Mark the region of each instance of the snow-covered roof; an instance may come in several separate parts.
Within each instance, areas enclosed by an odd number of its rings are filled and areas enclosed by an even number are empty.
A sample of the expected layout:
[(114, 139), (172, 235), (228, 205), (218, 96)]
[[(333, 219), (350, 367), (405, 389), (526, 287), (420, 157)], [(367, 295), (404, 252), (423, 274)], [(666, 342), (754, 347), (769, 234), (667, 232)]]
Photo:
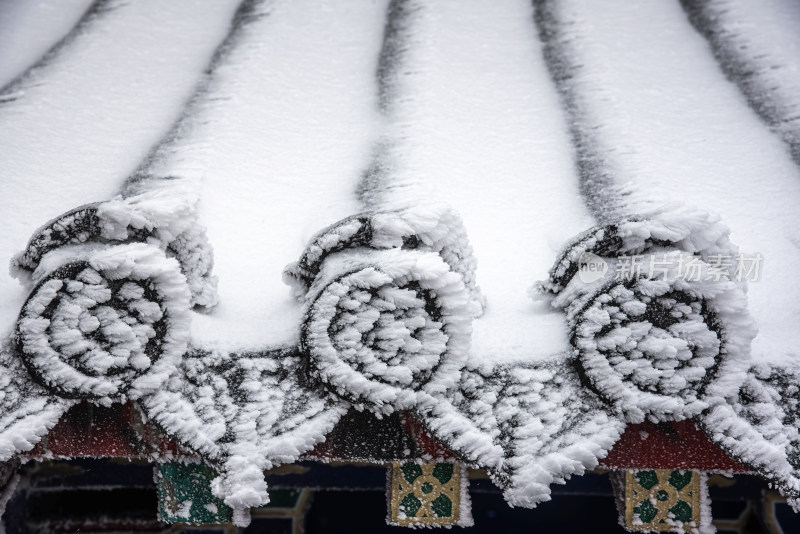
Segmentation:
[(470, 464), (488, 469), (514, 505), (532, 506), (549, 497), (549, 485), (597, 465), (630, 422), (694, 419), (712, 440), (795, 498), (800, 495), (797, 446), (800, 286), (793, 277), (800, 262), (800, 114), (800, 5), (791, 2), (728, 0), (668, 2), (527, 1), (435, 3), (401, 0), (319, 5), (301, 1), (48, 1), (0, 5), (0, 51), (0, 95), (0, 256), (12, 262), (11, 276), (0, 276), (0, 318), (4, 339), (0, 380), (0, 461), (31, 449), (71, 405), (84, 398), (104, 405), (134, 399), (167, 433), (220, 469), (214, 492), (238, 511), (266, 502), (263, 469), (295, 459), (315, 446), (350, 407), (381, 415), (410, 410), (434, 436)]

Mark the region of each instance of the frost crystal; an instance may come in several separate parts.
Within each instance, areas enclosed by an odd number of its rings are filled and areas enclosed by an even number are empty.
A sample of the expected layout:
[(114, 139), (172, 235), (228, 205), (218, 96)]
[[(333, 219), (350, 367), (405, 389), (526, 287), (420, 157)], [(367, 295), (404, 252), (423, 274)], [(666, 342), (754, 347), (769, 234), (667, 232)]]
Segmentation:
[(137, 398), (160, 387), (186, 350), (188, 338), (188, 316), (189, 296), (185, 281), (176, 261), (167, 259), (159, 249), (145, 244), (130, 244), (100, 250), (72, 251), (77, 258), (46, 274), (36, 271), (38, 281), (22, 310), (17, 325), (18, 346), (24, 362), (36, 381), (57, 395), (67, 398), (90, 398), (104, 404), (127, 398)]
[(284, 281), (294, 287), (298, 297), (303, 298), (328, 256), (339, 251), (361, 247), (379, 250), (398, 248), (410, 250), (427, 250), (439, 254), (452, 270), (461, 275), (477, 306), (483, 307), (484, 299), (476, 285), (475, 278), (476, 261), (464, 227), (460, 217), (447, 206), (433, 204), (389, 211), (367, 213), (351, 216), (324, 229), (313, 237), (299, 261), (288, 265), (284, 272)]
[(34, 271), (49, 252), (72, 245), (87, 244), (108, 244), (138, 242), (147, 242), (162, 248), (168, 256), (176, 258), (188, 282), (192, 297), (192, 305), (211, 307), (216, 304), (216, 277), (212, 276), (213, 254), (204, 232), (194, 221), (192, 214), (194, 208), (183, 207), (181, 203), (173, 200), (168, 196), (164, 200), (152, 191), (141, 195), (78, 207), (50, 221), (36, 231), (24, 251), (15, 256), (11, 263), (20, 270)]
[(470, 306), (469, 294), (460, 275), (449, 270), (448, 266), (437, 254), (415, 251), (387, 250), (372, 252), (366, 255), (355, 252), (351, 254), (340, 253), (336, 260), (329, 260), (311, 287), (301, 338), (301, 346), (310, 359), (310, 374), (342, 397), (361, 407), (366, 406), (383, 413), (415, 406), (418, 391), (451, 390), (466, 359), (470, 339), (473, 310)]
[(166, 432), (203, 457), (218, 469), (220, 475), (214, 482), (213, 493), (236, 510), (243, 510), (269, 502), (263, 471), (281, 463), (293, 462), (321, 441), (346, 410), (346, 406), (321, 392), (305, 387), (300, 356), (291, 350), (239, 355), (194, 351), (185, 356), (180, 366), (162, 389), (144, 400), (145, 410)]
[(449, 447), (469, 461), (487, 469), (497, 484), (505, 490), (504, 494), (509, 503), (516, 506), (533, 507), (540, 502), (550, 500), (551, 483), (564, 483), (570, 476), (583, 474), (586, 470), (594, 468), (619, 437), (625, 424), (607, 412), (601, 402), (589, 392), (582, 389), (574, 371), (563, 360), (511, 367), (469, 368), (464, 371), (453, 403), (440, 399), (428, 407), (423, 419), (430, 430)]
[[(709, 254), (734, 251), (727, 239), (727, 231), (711, 217), (689, 212), (661, 212), (651, 216), (631, 218), (589, 230), (571, 243), (553, 269), (549, 280), (540, 284), (537, 289), (549, 295), (553, 306), (566, 312), (579, 373), (584, 382), (630, 422), (674, 420), (691, 417), (734, 394), (748, 365), (750, 343), (756, 331), (747, 309), (743, 284), (732, 281), (732, 272), (710, 273), (712, 267), (704, 260)], [(589, 252), (611, 266), (598, 280), (588, 281), (577, 275), (581, 259)], [(620, 258), (634, 253), (643, 264), (658, 267), (620, 275)], [(680, 269), (691, 262), (699, 267), (689, 277)]]

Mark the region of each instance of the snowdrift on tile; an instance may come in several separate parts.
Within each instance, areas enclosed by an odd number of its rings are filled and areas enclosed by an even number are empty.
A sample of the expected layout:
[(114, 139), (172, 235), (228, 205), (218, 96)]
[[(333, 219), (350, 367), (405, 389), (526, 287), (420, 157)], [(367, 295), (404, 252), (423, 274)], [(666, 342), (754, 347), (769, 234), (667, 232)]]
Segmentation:
[(46, 253), (65, 246), (89, 243), (105, 244), (146, 242), (163, 249), (168, 256), (176, 258), (190, 288), (192, 304), (208, 308), (216, 304), (216, 278), (211, 273), (213, 266), (213, 252), (202, 228), (194, 222), (193, 207), (188, 201), (185, 187), (173, 187), (178, 191), (171, 191), (162, 184), (150, 185), (150, 189), (140, 194), (118, 197), (106, 202), (89, 204), (73, 209), (50, 221), (34, 232), (25, 250), (15, 256), (11, 263), (22, 273), (35, 270)]
[(749, 346), (756, 330), (747, 311), (745, 290), (742, 283), (735, 280), (734, 266), (716, 259), (733, 256), (737, 249), (727, 239), (727, 230), (709, 215), (685, 211), (661, 211), (646, 217), (631, 217), (589, 230), (570, 243), (554, 267), (548, 280), (537, 288), (548, 296), (552, 305), (566, 313), (578, 372), (586, 386), (593, 390), (629, 422), (678, 420), (693, 416), (735, 394), (745, 375), (749, 358)]
[(301, 350), (308, 359), (309, 376), (358, 408), (385, 414), (414, 407), (422, 394), (442, 394), (453, 390), (468, 355), (472, 321), (482, 310), (482, 300), (474, 278), (475, 262), (460, 219), (455, 213), (441, 206), (424, 206), (395, 211), (368, 213), (350, 217), (325, 229), (313, 238), (299, 262), (289, 265), (284, 277), (304, 303), (304, 319), (301, 332)]
[(787, 366), (782, 367), (761, 365), (754, 365), (749, 371), (747, 377), (736, 395), (729, 403), (717, 405), (697, 420), (699, 424), (709, 437), (731, 456), (772, 482), (787, 498), (787, 502), (797, 511), (800, 507), (800, 435), (797, 430), (800, 425), (800, 370), (795, 367)]
[(244, 354), (232, 354), (192, 350), (183, 359), (179, 367), (162, 389), (144, 400), (144, 407), (149, 416), (172, 436), (216, 467), (220, 474), (213, 482), (212, 491), (235, 510), (241, 522), (245, 523), (246, 510), (269, 502), (263, 471), (281, 463), (292, 463), (322, 440), (347, 409), (342, 403), (321, 391), (308, 387), (302, 371), (303, 361), (293, 349)]
[(350, 249), (377, 250), (398, 249), (428, 251), (438, 254), (453, 271), (461, 275), (475, 303), (482, 308), (484, 304), (483, 298), (476, 284), (476, 262), (463, 222), (457, 213), (443, 204), (427, 204), (420, 206), (384, 211), (369, 212), (350, 216), (320, 231), (311, 239), (300, 260), (289, 265), (284, 272), (284, 281), (294, 288), (298, 298), (304, 298), (327, 257), (337, 252)]
[(608, 412), (603, 402), (590, 391), (584, 389), (569, 362), (555, 360), (514, 366), (490, 366), (464, 369), (456, 396), (451, 399), (439, 399), (418, 415), (431, 433), (465, 460), (488, 471), (495, 483), (503, 489), (506, 500), (513, 506), (532, 507), (551, 498), (551, 483), (564, 483), (573, 475), (580, 475), (596, 466), (618, 439), (624, 429), (624, 422)]
[[(89, 247), (66, 248), (49, 253), (34, 273), (36, 284), (22, 310), (17, 325), (18, 352), (36, 382), (60, 397), (91, 399), (104, 404), (138, 398), (156, 390), (162, 385), (187, 348), (189, 292), (176, 260), (167, 259), (159, 249), (145, 244), (129, 244), (100, 249)], [(58, 266), (51, 271), (47, 269), (53, 262)]]

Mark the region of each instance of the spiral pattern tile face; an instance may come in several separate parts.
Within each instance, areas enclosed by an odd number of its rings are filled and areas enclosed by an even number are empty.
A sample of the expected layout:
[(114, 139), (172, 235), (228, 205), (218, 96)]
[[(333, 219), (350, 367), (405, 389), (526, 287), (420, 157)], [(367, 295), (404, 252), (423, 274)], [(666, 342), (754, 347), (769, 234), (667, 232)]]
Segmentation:
[(646, 399), (652, 411), (667, 413), (681, 410), (673, 406), (679, 398), (690, 404), (696, 402), (701, 392), (703, 382), (711, 378), (712, 369), (720, 363), (722, 339), (716, 319), (705, 300), (675, 287), (674, 283), (641, 278), (628, 283), (614, 282), (603, 288), (574, 319), (573, 343), (579, 353), (578, 362), (580, 370), (595, 389), (608, 401), (625, 411), (629, 403)]
[[(565, 311), (575, 357), (574, 364), (583, 382), (629, 422), (640, 422), (647, 418), (660, 421), (692, 417), (735, 392), (743, 369), (749, 357), (749, 346), (756, 329), (748, 313), (744, 285), (734, 280), (732, 269), (724, 269), (709, 262), (719, 250), (732, 253), (737, 249), (727, 240), (727, 232), (712, 216), (673, 217), (666, 222), (635, 216), (588, 230), (572, 241), (561, 254), (551, 272), (550, 278), (537, 286), (538, 292), (550, 295), (552, 305)], [(583, 269), (590, 264), (595, 270)]]
[(94, 254), (89, 253), (85, 259), (66, 263), (39, 281), (23, 307), (17, 323), (17, 343), (24, 362), (36, 381), (60, 396), (68, 398), (84, 398), (105, 402), (134, 398), (158, 388), (186, 347), (188, 332), (188, 289), (176, 261), (167, 259), (159, 249), (137, 244), (120, 246)]
[(301, 341), (304, 352), (309, 356), (309, 374), (340, 396), (354, 403), (385, 413), (410, 407), (415, 403), (418, 390), (446, 390), (454, 385), (466, 358), (471, 332), (470, 296), (461, 276), (455, 272), (435, 253), (401, 250), (374, 251), (367, 257), (326, 267), (311, 289)]

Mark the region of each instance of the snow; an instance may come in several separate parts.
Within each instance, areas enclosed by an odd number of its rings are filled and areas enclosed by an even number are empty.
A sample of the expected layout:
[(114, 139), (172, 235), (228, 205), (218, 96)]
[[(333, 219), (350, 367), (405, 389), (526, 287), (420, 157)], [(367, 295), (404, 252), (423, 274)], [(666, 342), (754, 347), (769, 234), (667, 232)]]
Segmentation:
[(178, 373), (174, 373), (162, 389), (143, 400), (147, 413), (190, 449), (196, 451), (222, 473), (211, 483), (214, 494), (231, 506), (244, 526), (249, 520), (248, 508), (269, 503), (263, 471), (281, 463), (294, 461), (321, 441), (347, 409), (346, 405), (320, 391), (304, 387), (300, 374), (304, 361), (291, 351), (277, 351), (265, 354), (233, 354), (214, 352), (191, 351), (183, 357)]
[(797, 495), (800, 490), (800, 468), (796, 451), (800, 441), (798, 433), (799, 396), (797, 369), (788, 369), (757, 364), (750, 372), (734, 401), (729, 404), (720, 404), (702, 418), (700, 422), (708, 434), (727, 452), (774, 482), (778, 489), (789, 497), (788, 502), (793, 508), (798, 509)]
[[(749, 345), (757, 330), (747, 310), (744, 282), (737, 280), (733, 264), (724, 267), (713, 262), (714, 257), (735, 253), (736, 248), (728, 241), (728, 230), (713, 217), (682, 208), (677, 211), (660, 211), (588, 230), (573, 240), (555, 264), (549, 279), (533, 288), (532, 297), (549, 299), (552, 306), (566, 312), (580, 372), (592, 388), (629, 422), (676, 420), (698, 415), (704, 410), (736, 394), (750, 362)], [(588, 280), (582, 264), (588, 257), (608, 268), (600, 274)], [(634, 270), (631, 258), (638, 258), (639, 270)], [(687, 264), (695, 267), (693, 274), (686, 269)]]
[(51, 0), (32, 2), (5, 2), (0, 10), (0, 50), (15, 52), (0, 54), (0, 89), (0, 94), (7, 92), (7, 86), (23, 72), (38, 62), (44, 60), (44, 56), (68, 40), (73, 28), (93, 4), (92, 0)]
[[(14, 97), (0, 103), (0, 173), (3, 190), (3, 216), (0, 231), (0, 257), (8, 259), (23, 248), (34, 230), (45, 221), (79, 205), (110, 198), (118, 193), (126, 179), (175, 120), (217, 45), (224, 36), (236, 5), (234, 1), (211, 2), (199, 7), (193, 2), (181, 0), (167, 3), (155, 1), (127, 2), (110, 1), (79, 26), (79, 32), (14, 87)], [(13, 324), (28, 292), (9, 277), (0, 278), (0, 327), (5, 335)], [(154, 24), (154, 20), (169, 20), (171, 24)]]
[(563, 114), (542, 58), (530, 2), (514, 1), (499, 9), (487, 2), (441, 3), (406, 2), (392, 15), (395, 31), (389, 34), (384, 45), (380, 84), (385, 121), (380, 150), (359, 192), (369, 208), (380, 209), (432, 198), (449, 204), (462, 218), (479, 265), (477, 281), (487, 298), (486, 314), (474, 323), (472, 358), (478, 360), (515, 361), (545, 358), (564, 350), (567, 345), (562, 316), (527, 299), (524, 290), (530, 283), (545, 276), (555, 253), (569, 237), (592, 224), (579, 196)]
[(4, 462), (12, 458), (19, 452), (30, 451), (58, 421), (61, 416), (74, 402), (52, 396), (42, 387), (26, 378), (27, 372), (21, 360), (5, 346), (0, 351), (0, 361), (3, 371), (0, 375), (0, 425), (0, 462)]
[(417, 392), (444, 394), (453, 389), (468, 354), (471, 329), (469, 324), (477, 311), (471, 306), (470, 295), (462, 278), (434, 253), (393, 249), (371, 253), (338, 254), (334, 261), (328, 261), (309, 292), (300, 346), (309, 354), (310, 375), (335, 390), (339, 396), (349, 399), (357, 407), (368, 406), (379, 413), (411, 408), (417, 403)]
[(649, 211), (671, 201), (691, 205), (719, 214), (731, 231), (731, 239), (746, 254), (760, 253), (764, 259), (759, 281), (749, 284), (749, 309), (760, 329), (751, 349), (756, 361), (773, 362), (797, 359), (800, 333), (795, 326), (800, 318), (800, 285), (791, 282), (791, 275), (800, 261), (800, 220), (795, 213), (800, 196), (800, 173), (779, 139), (757, 118), (735, 86), (724, 77), (703, 38), (695, 32), (677, 2), (611, 2), (601, 8), (587, 1), (548, 3), (557, 37), (553, 40), (568, 60), (561, 89), (570, 95), (577, 120), (576, 134), (584, 167), (600, 178), (590, 203), (606, 207), (600, 219)]
[(501, 366), (465, 369), (457, 392), (452, 403), (438, 400), (426, 415), (426, 424), (442, 442), (467, 460), (487, 468), (495, 483), (504, 489), (506, 500), (514, 506), (534, 507), (541, 502), (550, 500), (550, 484), (563, 483), (573, 475), (581, 475), (588, 469), (594, 468), (621, 434), (624, 424), (620, 419), (610, 416), (599, 401), (580, 386), (575, 371), (559, 360), (533, 362), (526, 365)]
[[(16, 328), (22, 357), (37, 382), (67, 398), (87, 397), (106, 405), (129, 398), (135, 399), (154, 392), (162, 386), (187, 349), (190, 295), (177, 261), (166, 258), (159, 248), (143, 244), (130, 244), (101, 249), (91, 245), (57, 250), (48, 254), (59, 256), (55, 262), (44, 260), (33, 276), (36, 284), (21, 312)], [(46, 268), (52, 263), (59, 266), (51, 271)]]
[(361, 169), (369, 154), (375, 102), (373, 76), (385, 3), (377, 2), (354, 9), (312, 8), (300, 1), (274, 4), (253, 3), (253, 13), (240, 25), (223, 62), (213, 70), (207, 87), (179, 129), (184, 134), (167, 149), (175, 156), (153, 162), (157, 173), (203, 179), (199, 215), (215, 251), (215, 272), (219, 277), (219, 304), (212, 314), (194, 316), (192, 338), (196, 345), (234, 351), (297, 343), (301, 308), (280, 281), (284, 267), (299, 256), (306, 241), (320, 228), (358, 210), (353, 191)]
[[(79, 397), (104, 405), (135, 399), (160, 427), (219, 471), (211, 490), (233, 508), (236, 524), (247, 524), (249, 508), (269, 502), (263, 470), (297, 459), (320, 442), (349, 408), (382, 416), (405, 410), (469, 465), (486, 468), (512, 505), (531, 507), (550, 498), (550, 486), (597, 466), (629, 422), (695, 419), (713, 441), (769, 479), (794, 500), (800, 495), (797, 424), (798, 286), (790, 277), (800, 258), (800, 234), (795, 206), (800, 198), (800, 171), (788, 151), (794, 81), (790, 51), (797, 37), (776, 21), (773, 2), (747, 8), (730, 0), (715, 1), (722, 33), (699, 33), (677, 2), (510, 1), (500, 11), (491, 3), (372, 2), (337, 5), (250, 0), (207, 4), (104, 1), (77, 22), (86, 7), (75, 0), (55, 22), (51, 4), (1, 11), (0, 26), (11, 20), (48, 19), (40, 37), (30, 29), (0, 37), (0, 45), (30, 47), (17, 63), (0, 62), (0, 75), (17, 78), (0, 100), (0, 175), (3, 181), (0, 256), (13, 260), (12, 277), (1, 277), (0, 462), (32, 448)], [(754, 46), (735, 60), (780, 68), (755, 71), (752, 86), (735, 79), (725, 63), (741, 42)], [(734, 266), (713, 260), (742, 253), (764, 255), (761, 277), (746, 283)], [(656, 275), (620, 280), (614, 277), (634, 254), (660, 269)], [(778, 28), (774, 41), (735, 20), (749, 19), (720, 7), (724, 2)], [(752, 88), (776, 83), (781, 89), (756, 102)], [(680, 278), (680, 265), (696, 264), (701, 282)], [(763, 113), (759, 103), (782, 105), (783, 115)], [(603, 268), (585, 272), (587, 261)]]
[(797, 30), (800, 19), (800, 3), (775, 0), (767, 0), (760, 2), (749, 2), (738, 0), (719, 0), (703, 2), (684, 0), (684, 7), (692, 22), (707, 39), (727, 76), (734, 81), (746, 97), (750, 105), (785, 142), (795, 162), (800, 164), (800, 70), (796, 60), (800, 55), (800, 35)]

